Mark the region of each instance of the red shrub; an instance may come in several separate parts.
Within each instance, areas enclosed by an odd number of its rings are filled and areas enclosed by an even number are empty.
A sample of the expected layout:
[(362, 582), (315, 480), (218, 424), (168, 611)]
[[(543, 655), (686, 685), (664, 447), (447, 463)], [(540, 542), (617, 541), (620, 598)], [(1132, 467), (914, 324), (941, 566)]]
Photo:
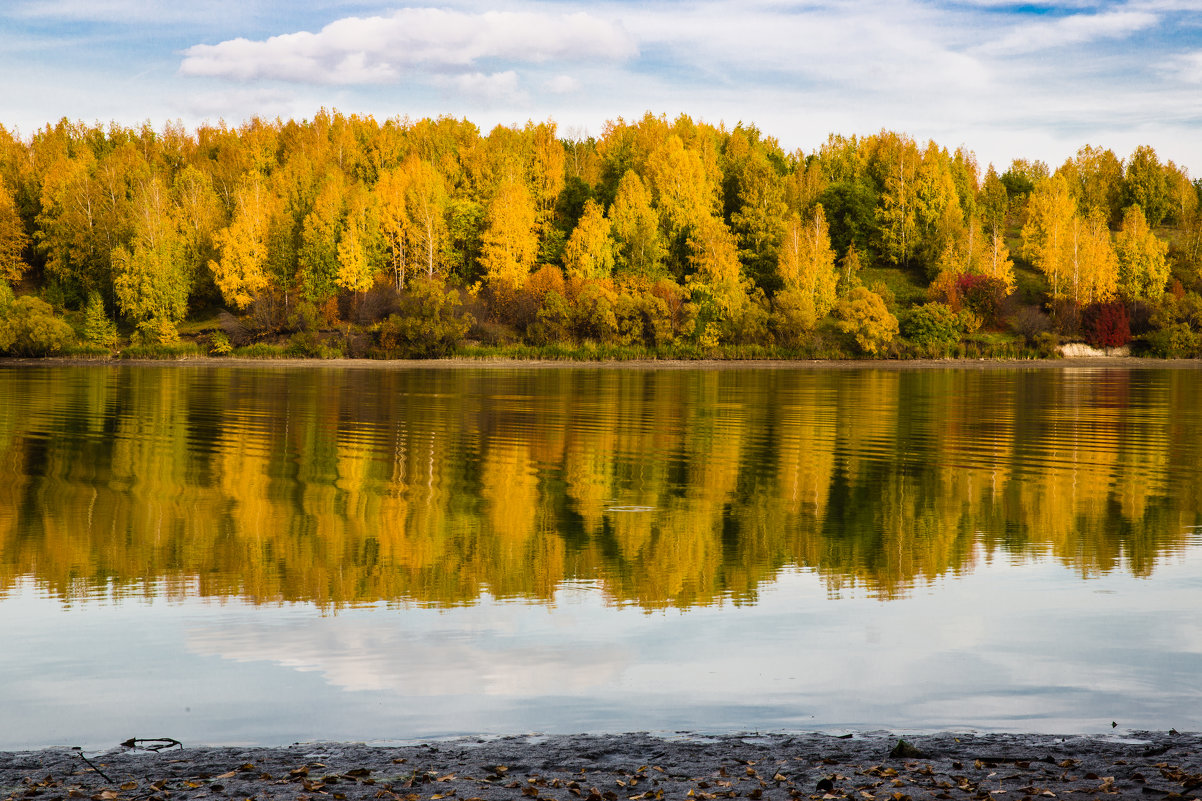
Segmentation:
[(1097, 348), (1113, 348), (1127, 345), (1131, 340), (1128, 312), (1125, 305), (1119, 302), (1093, 303), (1085, 308), (1082, 317), (1082, 327), (1087, 344)]

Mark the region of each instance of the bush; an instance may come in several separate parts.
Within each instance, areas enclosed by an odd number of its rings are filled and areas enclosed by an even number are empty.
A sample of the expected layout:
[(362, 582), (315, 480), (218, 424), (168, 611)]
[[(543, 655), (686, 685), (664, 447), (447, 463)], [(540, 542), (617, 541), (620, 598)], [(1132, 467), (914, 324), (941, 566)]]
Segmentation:
[(98, 292), (91, 292), (84, 313), (83, 332), (83, 339), (90, 344), (105, 348), (111, 348), (116, 345), (118, 339), (117, 328), (115, 324), (107, 315), (103, 301)]
[(401, 312), (390, 316), (381, 326), (379, 333), (380, 346), (386, 358), (435, 358), (448, 355), (460, 344), (473, 322), (470, 315), (460, 313), (460, 301), (457, 292), (447, 290), (440, 280), (426, 277), (414, 278), (401, 300)]
[(1147, 334), (1144, 340), (1150, 353), (1161, 358), (1193, 358), (1199, 355), (1201, 338), (1184, 322), (1177, 322)]
[(999, 279), (968, 273), (959, 276), (956, 282), (956, 292), (962, 304), (977, 315), (988, 325), (995, 325), (1003, 318), (1006, 308), (1006, 301), (1009, 294), (1005, 282)]
[(4, 312), (4, 317), (0, 321), (0, 352), (6, 352), (16, 356), (42, 357), (58, 354), (75, 342), (74, 330), (64, 321), (54, 316), (50, 305), (35, 296), (22, 296), (12, 301)]
[(1096, 348), (1113, 348), (1125, 346), (1131, 342), (1129, 321), (1126, 307), (1122, 302), (1094, 303), (1086, 306), (1082, 313), (1082, 328), (1087, 343)]
[(960, 340), (963, 335), (968, 332), (972, 322), (964, 314), (955, 312), (947, 305), (940, 303), (928, 303), (911, 310), (901, 327), (901, 331), (911, 342), (922, 347), (935, 350), (946, 349)]
[(875, 354), (891, 342), (898, 333), (898, 322), (896, 317), (890, 312), (881, 296), (871, 290), (861, 286), (854, 289), (848, 294), (847, 298), (839, 303), (836, 309), (839, 329), (845, 333), (853, 336), (860, 349), (867, 353)]
[(528, 337), (534, 344), (548, 344), (556, 342), (565, 342), (571, 340), (571, 324), (572, 310), (563, 295), (558, 290), (549, 290), (544, 294), (542, 305), (538, 312), (537, 319), (528, 329)]
[(225, 333), (218, 331), (209, 334), (209, 353), (221, 356), (225, 356), (230, 354), (233, 350), (233, 346), (228, 337)]
[(1077, 302), (1066, 297), (1052, 302), (1051, 315), (1054, 331), (1064, 337), (1073, 337), (1081, 335), (1081, 309)]
[(1034, 344), (1040, 335), (1050, 332), (1052, 328), (1052, 321), (1048, 314), (1034, 306), (1022, 306), (1016, 314), (1013, 323), (1014, 330), (1023, 337), (1028, 345)]

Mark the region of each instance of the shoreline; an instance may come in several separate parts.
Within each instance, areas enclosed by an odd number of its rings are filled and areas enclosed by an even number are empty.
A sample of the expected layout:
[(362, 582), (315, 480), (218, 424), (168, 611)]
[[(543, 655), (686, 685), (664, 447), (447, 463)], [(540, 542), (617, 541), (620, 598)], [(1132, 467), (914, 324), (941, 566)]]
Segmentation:
[(315, 742), (283, 747), (174, 747), (159, 751), (119, 746), (100, 753), (61, 748), (0, 753), (0, 799), (69, 796), (117, 801), (125, 799), (220, 797), (267, 799), (329, 798), (338, 800), (397, 799), (404, 801), (635, 801), (709, 801), (728, 798), (778, 801), (807, 798), (904, 799), (1064, 797), (1067, 793), (1095, 796), (1196, 798), (1202, 795), (1202, 735), (1169, 731), (1070, 736), (962, 733), (901, 735), (880, 731), (837, 735), (812, 733), (719, 735), (677, 734), (568, 735), (454, 739), (403, 745)]
[(1124, 356), (1041, 359), (1011, 359), (819, 360), (729, 360), (713, 359), (691, 360), (612, 360), (600, 361), (454, 357), (438, 359), (381, 360), (348, 358), (324, 359), (299, 358), (261, 359), (230, 357), (207, 357), (172, 359), (137, 359), (58, 357), (35, 358), (1, 357), (0, 367), (66, 366), (71, 367), (172, 366), (186, 367), (352, 369), (388, 370), (437, 369), (577, 369), (678, 370), (893, 370), (897, 371), (947, 369), (1202, 369), (1202, 359), (1164, 359)]

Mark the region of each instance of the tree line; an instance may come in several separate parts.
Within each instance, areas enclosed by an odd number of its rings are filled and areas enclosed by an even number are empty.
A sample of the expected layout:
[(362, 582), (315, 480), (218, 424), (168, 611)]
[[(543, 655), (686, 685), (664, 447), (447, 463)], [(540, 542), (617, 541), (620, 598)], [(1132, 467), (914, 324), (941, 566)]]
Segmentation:
[(1163, 355), (1196, 355), (1202, 338), (1202, 183), (1145, 145), (1124, 158), (1088, 145), (1054, 170), (1042, 162), (1015, 159), (1002, 174), (970, 153), (888, 131), (864, 136), (832, 136), (813, 152), (787, 151), (752, 125), (714, 126), (682, 116), (609, 121), (598, 137), (562, 136), (553, 122), (497, 127), (485, 135), (467, 120), (357, 117), (323, 110), (309, 122), (252, 119), (240, 125), (139, 127), (59, 122), (22, 139), (0, 126), (0, 352), (50, 352), (78, 341), (109, 349), (120, 340), (173, 344), (184, 321), (224, 309), (206, 342), (216, 353), (273, 336), (316, 348), (322, 336), (353, 355), (437, 355), (469, 339), (491, 345), (593, 342), (646, 348), (764, 346), (812, 353), (937, 354), (967, 340), (1042, 345), (1077, 336), (1109, 347), (1132, 339)]

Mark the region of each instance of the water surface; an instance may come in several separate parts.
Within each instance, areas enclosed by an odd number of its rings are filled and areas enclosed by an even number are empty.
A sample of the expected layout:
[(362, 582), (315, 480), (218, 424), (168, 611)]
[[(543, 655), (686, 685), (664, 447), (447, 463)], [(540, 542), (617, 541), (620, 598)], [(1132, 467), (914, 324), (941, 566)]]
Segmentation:
[(1202, 371), (1121, 369), (761, 370), (467, 369), (396, 370), (104, 366), (0, 368), (0, 711), (0, 746), (110, 745), (135, 735), (214, 743), (280, 743), (309, 739), (398, 739), (481, 732), (963, 727), (1063, 732), (1129, 727), (1196, 729), (1202, 724), (1202, 513)]

